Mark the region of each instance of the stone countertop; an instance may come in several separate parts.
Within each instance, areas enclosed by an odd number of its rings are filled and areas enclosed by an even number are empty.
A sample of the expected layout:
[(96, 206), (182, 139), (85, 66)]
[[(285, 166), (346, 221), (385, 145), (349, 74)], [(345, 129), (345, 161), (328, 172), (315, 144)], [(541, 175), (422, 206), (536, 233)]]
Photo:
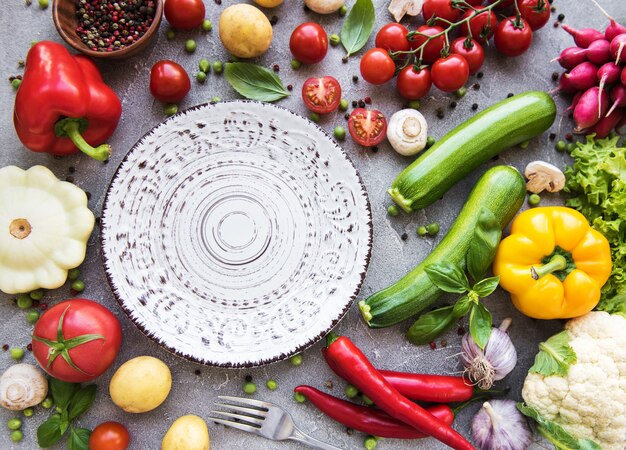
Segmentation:
[[(256, 369), (229, 370), (197, 365), (172, 355), (144, 336), (121, 311), (108, 286), (101, 262), (98, 227), (89, 242), (86, 259), (80, 269), (86, 285), (83, 295), (107, 306), (120, 319), (124, 336), (123, 348), (113, 366), (96, 381), (99, 391), (93, 407), (79, 420), (82, 427), (92, 428), (103, 421), (116, 420), (126, 425), (132, 437), (131, 449), (157, 449), (170, 424), (180, 415), (191, 414), (207, 417), (218, 395), (241, 395), (245, 376), (250, 375), (259, 388), (254, 397), (284, 405), (304, 431), (317, 438), (347, 449), (362, 449), (363, 433), (348, 434), (343, 426), (325, 417), (311, 405), (295, 403), (291, 390), (300, 383), (325, 389), (326, 381), (333, 381), (332, 394), (342, 396), (345, 383), (332, 373), (320, 357), (321, 342), (302, 353), (303, 365), (294, 368), (287, 360)], [(0, 97), (5, 107), (0, 110), (0, 166), (15, 165), (26, 168), (36, 164), (47, 165), (61, 180), (71, 175), (76, 185), (91, 193), (89, 207), (99, 216), (107, 186), (124, 155), (139, 138), (164, 119), (162, 104), (151, 97), (148, 90), (149, 70), (158, 59), (173, 59), (194, 75), (200, 58), (225, 61), (228, 57), (219, 40), (217, 26), (220, 12), (235, 1), (225, 0), (221, 5), (205, 0), (207, 16), (215, 25), (211, 33), (180, 32), (172, 42), (165, 39), (167, 24), (165, 18), (153, 44), (142, 53), (126, 61), (98, 62), (107, 83), (119, 94), (123, 105), (123, 118), (110, 141), (115, 152), (107, 165), (79, 155), (59, 159), (27, 151), (19, 142), (12, 124), (13, 91), (7, 77), (21, 73), (16, 62), (25, 58), (31, 41), (48, 39), (61, 42), (51, 19), (51, 8), (40, 11), (36, 1), (28, 8), (22, 0), (5, 0), (0, 11)], [(558, 115), (550, 131), (532, 140), (526, 149), (508, 149), (496, 160), (482, 166), (451, 189), (442, 200), (417, 213), (390, 218), (385, 211), (390, 202), (386, 190), (398, 172), (412, 161), (396, 154), (386, 142), (376, 154), (354, 144), (349, 138), (342, 144), (363, 178), (372, 206), (374, 233), (372, 258), (359, 300), (393, 283), (425, 258), (447, 231), (476, 180), (490, 166), (507, 163), (522, 171), (529, 161), (542, 159), (562, 167), (569, 157), (555, 151), (548, 134), (555, 133), (561, 138), (573, 128), (571, 120)], [(535, 34), (531, 50), (517, 58), (504, 58), (491, 46), (487, 51), (483, 78), (470, 77), (467, 95), (458, 100), (433, 88), (420, 109), (429, 122), (429, 135), (438, 138), (473, 115), (472, 103), (480, 110), (507, 97), (508, 93), (553, 89), (552, 73), (562, 69), (551, 61), (563, 48), (573, 45), (570, 35), (552, 25), (559, 13), (565, 14), (565, 22), (575, 27), (604, 27), (609, 21), (588, 1), (570, 2), (555, 0), (556, 11), (546, 26)], [(278, 64), (283, 82), (294, 86), (293, 95), (278, 104), (302, 115), (308, 115), (299, 93), (302, 82), (310, 76), (332, 75), (339, 79), (348, 100), (371, 97), (373, 106), (389, 116), (404, 105), (392, 82), (378, 88), (352, 76), (359, 74), (359, 56), (342, 65), (343, 47), (330, 48), (324, 62), (292, 71), (287, 40), (297, 24), (308, 20), (319, 21), (329, 34), (339, 32), (343, 20), (336, 14), (321, 16), (304, 10), (301, 2), (288, 0), (282, 5), (265, 13), (277, 16), (272, 47), (258, 62), (268, 67)], [(403, 336), (411, 321), (387, 329), (371, 330), (365, 326), (356, 303), (335, 330), (352, 338), (379, 368), (442, 374), (459, 373), (460, 338), (456, 328), (437, 340), (437, 348), (411, 346)], [(150, 354), (163, 360), (172, 369), (173, 387), (164, 405), (146, 414), (127, 414), (113, 405), (108, 394), (108, 383), (116, 368), (129, 358)], [(518, 350), (518, 367), (500, 384), (512, 387), (508, 398), (519, 400), (523, 380), (536, 352), (537, 344), (562, 328), (561, 321), (537, 321), (524, 317), (514, 309), (506, 293), (499, 290), (486, 301), (496, 324), (506, 317), (514, 318), (509, 333)], [(209, 422), (213, 449), (295, 449), (304, 447), (294, 442), (275, 443)], [(12, 297), (0, 295), (0, 344), (26, 348), (32, 327), (26, 322), (25, 313), (8, 300)], [(184, 108), (209, 101), (214, 95), (229, 99), (239, 98), (223, 77), (212, 73), (205, 84), (199, 84), (192, 78), (192, 90), (180, 106)], [(49, 414), (39, 406), (33, 417), (23, 420), (24, 441), (13, 445), (5, 428), (0, 433), (0, 449), (36, 449), (36, 428)], [(446, 448), (433, 439), (417, 441), (380, 440), (379, 449)], [(465, 437), (470, 435), (469, 423), (478, 405), (461, 412), (454, 425)], [(419, 238), (416, 233), (417, 226), (437, 221), (442, 229), (437, 237)], [(392, 19), (386, 10), (388, 0), (375, 0), (377, 21), (375, 31)], [(626, 13), (620, 0), (602, 0), (603, 7), (618, 19), (626, 19)], [(341, 112), (323, 117), (319, 125), (332, 133), (334, 126), (347, 124)], [(71, 296), (67, 286), (46, 294), (45, 300), (52, 303)], [(190, 55), (184, 51), (184, 41), (191, 36), (197, 41), (197, 51)], [(0, 372), (13, 364), (8, 352), (0, 353)], [(556, 195), (542, 195), (542, 204), (559, 204), (562, 200)], [(264, 387), (268, 378), (278, 381), (278, 389), (272, 393)], [(567, 106), (567, 98), (555, 96), (560, 112)], [(2, 409), (0, 423), (5, 423), (15, 414)], [(35, 362), (28, 351), (23, 362)], [(444, 112), (444, 118), (437, 118), (438, 108)], [(373, 46), (374, 34), (367, 47)], [(404, 22), (416, 24), (415, 18)]]

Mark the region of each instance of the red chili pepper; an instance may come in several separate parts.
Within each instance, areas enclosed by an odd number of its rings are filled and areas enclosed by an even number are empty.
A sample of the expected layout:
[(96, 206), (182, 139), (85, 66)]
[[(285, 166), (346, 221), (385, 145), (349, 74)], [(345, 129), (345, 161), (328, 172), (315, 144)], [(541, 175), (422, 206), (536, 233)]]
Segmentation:
[(450, 426), (437, 419), (421, 407), (398, 392), (376, 369), (360, 350), (345, 336), (338, 337), (330, 334), (327, 338), (328, 357), (336, 364), (340, 371), (348, 375), (348, 381), (374, 402), (376, 406), (393, 417), (412, 426), (422, 432), (457, 450), (475, 450), (473, 446), (462, 436)]
[[(429, 436), (405, 423), (397, 420), (381, 410), (369, 407), (354, 404), (327, 394), (309, 386), (297, 386), (294, 391), (302, 394), (315, 406), (326, 415), (338, 422), (353, 429), (379, 437), (389, 438), (410, 439), (424, 438)], [(425, 409), (431, 414), (445, 424), (451, 425), (454, 419), (454, 411), (447, 405), (440, 404)]]
[[(469, 400), (474, 395), (474, 387), (470, 384), (462, 377), (438, 375), (408, 373), (382, 370), (379, 370), (386, 380), (403, 395), (413, 400), (426, 402), (441, 403), (463, 402)], [(347, 379), (347, 375), (342, 373), (335, 363), (328, 356), (327, 349), (323, 348), (322, 353), (332, 371), (343, 379)]]
[[(36, 152), (46, 152), (55, 155), (67, 155), (75, 153), (79, 150), (100, 161), (108, 159), (111, 152), (110, 145), (101, 143), (111, 136), (118, 124), (121, 114), (121, 102), (113, 90), (104, 83), (96, 66), (88, 57), (81, 55), (72, 56), (61, 44), (42, 40), (31, 48), (26, 59), (24, 77), (15, 97), (14, 123), (19, 139), (29, 149)], [(96, 149), (91, 145), (99, 145)]]

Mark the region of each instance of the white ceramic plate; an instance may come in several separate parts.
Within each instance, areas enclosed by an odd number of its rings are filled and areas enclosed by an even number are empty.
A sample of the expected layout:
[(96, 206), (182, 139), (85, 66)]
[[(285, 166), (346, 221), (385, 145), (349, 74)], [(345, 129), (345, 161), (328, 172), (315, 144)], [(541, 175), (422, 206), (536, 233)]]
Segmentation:
[(102, 221), (102, 247), (107, 276), (118, 301), (135, 324), (163, 347), (185, 358), (208, 365), (231, 367), (250, 367), (284, 359), (315, 343), (341, 319), (358, 293), (368, 265), (372, 238), (371, 213), (367, 194), (354, 166), (339, 146), (320, 127), (285, 109), (257, 102), (237, 101), (195, 107), (172, 117), (149, 132), (130, 151), (115, 174), (104, 203)]

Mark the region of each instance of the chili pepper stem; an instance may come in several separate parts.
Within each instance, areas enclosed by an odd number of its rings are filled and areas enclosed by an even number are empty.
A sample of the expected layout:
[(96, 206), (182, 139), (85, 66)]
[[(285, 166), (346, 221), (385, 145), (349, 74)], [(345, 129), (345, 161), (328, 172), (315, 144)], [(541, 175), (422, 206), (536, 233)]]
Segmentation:
[(560, 255), (554, 255), (549, 262), (539, 267), (531, 266), (531, 276), (534, 280), (538, 280), (542, 277), (551, 273), (565, 269), (567, 265), (567, 261), (564, 256)]
[(326, 335), (326, 344), (327, 348), (329, 346), (339, 338), (340, 336), (332, 332), (331, 332)]
[(111, 146), (108, 144), (103, 144), (97, 147), (91, 146), (83, 137), (81, 133), (84, 126), (84, 119), (65, 118), (55, 124), (55, 131), (58, 137), (68, 137), (80, 151), (86, 154), (96, 160), (101, 161), (108, 160), (112, 152)]

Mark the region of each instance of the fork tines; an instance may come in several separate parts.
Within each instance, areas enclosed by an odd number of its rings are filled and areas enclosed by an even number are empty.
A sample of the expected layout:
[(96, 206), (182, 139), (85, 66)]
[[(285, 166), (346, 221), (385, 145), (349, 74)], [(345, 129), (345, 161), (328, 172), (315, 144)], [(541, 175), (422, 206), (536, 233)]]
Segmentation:
[(256, 400), (237, 397), (225, 396), (217, 396), (221, 400), (240, 403), (252, 407), (247, 407), (225, 403), (219, 403), (215, 405), (231, 411), (224, 411), (212, 410), (211, 413), (220, 415), (235, 420), (229, 420), (217, 417), (209, 417), (208, 419), (218, 423), (245, 431), (254, 433), (258, 433), (268, 412), (268, 410), (271, 404)]

